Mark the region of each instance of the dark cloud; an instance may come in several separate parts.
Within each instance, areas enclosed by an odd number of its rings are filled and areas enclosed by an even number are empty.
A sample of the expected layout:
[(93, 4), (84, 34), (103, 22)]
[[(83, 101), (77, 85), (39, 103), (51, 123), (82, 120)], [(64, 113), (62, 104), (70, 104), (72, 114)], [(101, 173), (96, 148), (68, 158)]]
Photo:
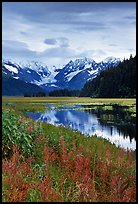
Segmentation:
[(52, 45), (56, 45), (57, 44), (57, 40), (53, 38), (47, 38), (49, 39), (45, 39), (44, 42), (45, 44)]
[(98, 10), (108, 9), (110, 9), (109, 10), (113, 8), (116, 9), (121, 8), (128, 9), (135, 8), (136, 4), (136, 2), (4, 2), (3, 1), (2, 6), (6, 8), (7, 11), (11, 10), (22, 15), (25, 15), (31, 17), (32, 12), (33, 13), (37, 15), (41, 15), (45, 12), (45, 16), (51, 12), (51, 10), (54, 12), (58, 13), (65, 12), (70, 12), (74, 13), (79, 12), (77, 13), (84, 12), (90, 12), (95, 10), (100, 11)]
[[(134, 24), (134, 19), (135, 15), (130, 14), (131, 9), (134, 13), (135, 6), (135, 2), (3, 2), (2, 6), (4, 11), (3, 13), (7, 15), (11, 13), (15, 16), (13, 17), (22, 19), (26, 23), (30, 23), (37, 27), (38, 25), (44, 27), (52, 26), (51, 29), (60, 30), (60, 24), (65, 32), (72, 31), (84, 31), (82, 32), (89, 31), (93, 31), (106, 30), (112, 28), (112, 22), (110, 25), (106, 23), (106, 19), (111, 15), (111, 20), (115, 15), (115, 21), (120, 27), (122, 23), (121, 21), (119, 25), (120, 17), (120, 12), (122, 15), (122, 10), (128, 11), (128, 15), (124, 17), (124, 20), (132, 20)], [(44, 43), (51, 45), (55, 45), (57, 43), (55, 39), (45, 39)], [(68, 43), (64, 41), (61, 46), (68, 46)], [(26, 35), (25, 34), (22, 30), (22, 34)]]
[(63, 37), (59, 37), (57, 38), (48, 38), (44, 40), (44, 43), (50, 45), (56, 45), (62, 47), (69, 47), (69, 42), (67, 38)]
[(103, 12), (103, 11), (108, 12), (112, 14), (112, 9), (126, 9), (130, 10), (135, 8), (135, 2), (3, 2), (2, 5), (3, 8), (6, 13), (12, 12), (13, 13), (23, 17), (23, 18), (27, 19), (32, 22), (36, 23), (49, 24), (58, 23), (73, 24), (80, 15), (82, 13), (91, 13), (95, 14)]

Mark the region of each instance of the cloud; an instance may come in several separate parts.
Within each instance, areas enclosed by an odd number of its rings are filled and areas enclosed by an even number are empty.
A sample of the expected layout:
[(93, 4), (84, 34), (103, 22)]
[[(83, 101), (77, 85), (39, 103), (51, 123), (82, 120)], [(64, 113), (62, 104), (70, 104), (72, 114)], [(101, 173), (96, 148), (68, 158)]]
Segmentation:
[(44, 42), (45, 44), (52, 45), (56, 45), (57, 44), (57, 40), (53, 38), (47, 38), (49, 39), (45, 39)]
[(84, 23), (80, 22), (78, 23), (74, 23), (76, 24), (72, 25), (72, 29), (78, 30), (84, 32), (89, 31), (93, 31), (102, 30), (109, 29), (111, 28), (104, 23), (96, 22), (82, 22)]
[(35, 59), (36, 58), (38, 53), (34, 51), (29, 50), (29, 49), (26, 43), (21, 42), (17, 41), (8, 40), (4, 40), (3, 42), (2, 49), (2, 54), (4, 58), (17, 58), (15, 59), (20, 58), (24, 58), (28, 59), (33, 58)]
[[(2, 46), (3, 56), (16, 57), (20, 58), (35, 59), (47, 59), (51, 60), (51, 64), (55, 64), (55, 59), (61, 62), (70, 58), (81, 57), (92, 57), (94, 60), (109, 55), (113, 53), (123, 55), (129, 52), (128, 48), (135, 50), (135, 32), (136, 6), (136, 2), (2, 2), (2, 37), (3, 44)], [(122, 48), (128, 52), (124, 52), (119, 49)]]
[[(89, 2), (34, 2), (3, 2), (2, 5), (4, 9), (6, 9), (7, 12), (11, 11), (27, 18), (36, 22), (45, 21), (45, 20), (48, 21), (50, 16), (53, 15), (58, 16), (66, 13), (67, 15), (70, 14), (72, 14), (70, 16), (75, 13), (79, 14), (83, 12), (87, 13), (92, 12), (100, 12), (104, 10), (108, 10), (109, 11), (112, 9), (125, 9), (123, 10), (130, 9), (134, 9), (136, 5), (136, 2)], [(38, 18), (36, 17), (40, 16), (40, 18)], [(53, 19), (51, 20), (55, 20), (57, 19)], [(52, 14), (51, 12), (52, 10)]]
[[(112, 10), (116, 10), (121, 8), (123, 7), (128, 9), (129, 4), (125, 3), (120, 4), (115, 2), (108, 2), (110, 3), (104, 2), (99, 3), (95, 2), (42, 2), (35, 2), (37, 3), (31, 2), (4, 2), (3, 5), (3, 9), (5, 10), (6, 16), (8, 13), (12, 13), (24, 20), (26, 22), (31, 22), (31, 23), (36, 25), (37, 24), (45, 26), (52, 25), (57, 25), (61, 24), (67, 26), (77, 29), (82, 29), (84, 28), (88, 30), (91, 29), (105, 29), (106, 27), (105, 23), (104, 18), (112, 15)], [(97, 18), (98, 23), (97, 21), (96, 23), (93, 19)], [(130, 3), (130, 7), (131, 9), (131, 5)]]
[(114, 43), (110, 43), (109, 46), (113, 47), (117, 47), (118, 45)]
[(123, 17), (125, 18), (123, 19), (132, 20), (136, 20), (136, 15), (128, 15)]
[(57, 57), (62, 58), (68, 58), (72, 57), (76, 55), (76, 51), (75, 50), (62, 46), (64, 47), (61, 47), (49, 48), (44, 51), (40, 53), (39, 54), (40, 57), (45, 57), (43, 56), (51, 58)]
[(42, 56), (42, 58), (46, 57), (44, 58), (58, 58), (63, 59), (63, 61), (66, 59), (70, 60), (71, 59), (82, 58), (86, 57), (90, 57), (94, 59), (99, 59), (99, 55), (100, 57), (104, 57), (107, 54), (106, 51), (105, 51), (101, 49), (85, 49), (80, 51), (80, 50), (69, 48), (71, 47), (58, 47), (54, 48), (49, 48), (42, 52), (38, 54), (41, 59)]
[(127, 49), (131, 52), (134, 52), (136, 50), (129, 48), (131, 49)]
[(104, 50), (100, 49), (90, 49), (92, 50), (87, 50), (85, 51), (86, 55), (87, 56), (88, 56), (96, 61), (96, 60), (101, 61), (101, 59), (105, 57), (107, 54), (108, 53)]
[(21, 48), (21, 50), (26, 49), (27, 49), (27, 44), (23, 42), (11, 40), (3, 40), (3, 46), (4, 46), (13, 50), (18, 50), (18, 52)]
[(60, 47), (69, 47), (69, 40), (65, 37), (60, 37), (57, 39)]
[(63, 37), (60, 37), (56, 38), (48, 38), (44, 40), (44, 43), (50, 45), (56, 45), (60, 47), (68, 47), (69, 45), (69, 40), (67, 38)]
[[(36, 59), (41, 61), (41, 59), (51, 59), (58, 58), (62, 61), (63, 58), (63, 61), (68, 59), (70, 60), (71, 58), (82, 57), (84, 56), (84, 52), (81, 52), (74, 49), (72, 49), (69, 47), (68, 46), (68, 39), (63, 37), (59, 37), (58, 39), (57, 37), (57, 41), (60, 46), (52, 48), (48, 48), (43, 51), (33, 51), (29, 49), (26, 43), (18, 41), (9, 40), (5, 40), (3, 41), (2, 50), (2, 54), (4, 58), (22, 59), (32, 60)], [(11, 57), (8, 57), (9, 56)]]
[(28, 36), (28, 33), (23, 31), (20, 31), (20, 35), (21, 34), (25, 36)]

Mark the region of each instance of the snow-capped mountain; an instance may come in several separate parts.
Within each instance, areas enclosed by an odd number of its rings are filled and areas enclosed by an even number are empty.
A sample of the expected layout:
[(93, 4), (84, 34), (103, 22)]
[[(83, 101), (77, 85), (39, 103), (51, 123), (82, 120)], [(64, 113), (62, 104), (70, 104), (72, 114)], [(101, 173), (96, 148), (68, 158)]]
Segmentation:
[(3, 73), (7, 74), (12, 77), (16, 79), (19, 79), (24, 81), (27, 82), (36, 84), (41, 81), (45, 78), (47, 79), (51, 73), (48, 69), (47, 66), (43, 66), (37, 62), (30, 62), (30, 63), (26, 65), (24, 64), (20, 65), (16, 63), (9, 61), (7, 61), (3, 60), (2, 65), (2, 69)]
[(104, 70), (112, 66), (117, 66), (121, 60), (119, 58), (109, 57), (102, 61), (98, 63), (96, 63), (93, 59), (87, 58), (86, 57), (81, 59), (71, 60), (65, 65), (61, 68), (55, 67), (51, 72), (47, 66), (41, 63), (33, 61), (27, 64), (17, 63), (10, 60), (3, 60), (2, 63), (2, 73), (13, 78), (17, 79), (34, 84), (35, 84), (43, 88), (48, 91), (56, 89), (61, 89), (65, 88), (72, 89), (81, 89), (86, 82), (88, 80), (92, 79), (97, 76), (100, 72), (102, 70)]
[[(112, 66), (117, 66), (120, 61), (120, 59), (111, 57), (108, 59), (104, 59), (106, 60), (99, 63), (97, 63), (93, 60), (85, 57), (86, 58), (81, 59), (77, 59), (73, 61), (72, 60), (67, 64), (56, 74), (55, 78), (56, 82), (52, 84), (56, 87), (62, 87), (70, 89), (81, 89), (86, 82), (88, 80), (92, 79), (97, 76), (100, 72), (102, 70), (104, 70)], [(48, 83), (47, 86), (49, 86)]]

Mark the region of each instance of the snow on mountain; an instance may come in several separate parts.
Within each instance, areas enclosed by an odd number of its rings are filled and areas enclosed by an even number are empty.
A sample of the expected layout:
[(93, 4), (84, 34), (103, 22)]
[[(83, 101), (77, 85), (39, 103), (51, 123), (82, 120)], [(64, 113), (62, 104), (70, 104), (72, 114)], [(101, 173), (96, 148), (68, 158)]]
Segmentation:
[(35, 84), (40, 85), (46, 85), (48, 83), (54, 83), (58, 80), (55, 79), (55, 75), (58, 73), (53, 72), (55, 73), (50, 73), (50, 75), (43, 75), (43, 76), (40, 81), (36, 81)]
[(92, 59), (91, 59), (84, 57), (86, 58), (78, 59), (77, 59), (73, 61), (72, 60), (67, 63), (63, 68), (55, 77), (56, 78), (58, 87), (63, 87), (70, 89), (81, 89), (86, 82), (88, 80), (92, 79), (97, 76), (100, 72), (102, 70), (104, 70), (111, 66), (116, 66), (119, 62), (120, 61), (116, 58), (112, 58), (112, 57), (105, 60), (105, 62), (103, 61), (99, 62), (101, 63), (97, 63)]
[(15, 67), (19, 67), (19, 64), (14, 61), (13, 61), (10, 59), (2, 59), (2, 65), (6, 64), (9, 65), (13, 65)]
[(112, 57), (108, 57), (102, 61), (105, 63), (115, 63), (113, 64), (117, 63), (119, 63), (117, 62), (121, 60), (118, 58)]
[(82, 71), (83, 70), (77, 70), (72, 72), (70, 72), (67, 76), (66, 74), (65, 78), (68, 82), (76, 75)]
[(44, 83), (44, 82), (47, 83), (48, 79), (48, 78), (51, 74), (51, 73), (48, 69), (46, 65), (43, 65), (37, 62), (33, 61), (27, 64), (20, 63), (20, 65), (18, 65), (15, 63), (8, 60), (3, 60), (2, 67), (3, 73), (7, 73), (10, 76), (17, 79), (17, 77), (21, 80), (25, 81), (26, 82), (33, 83), (37, 85), (40, 85)]
[(8, 70), (17, 74), (18, 73), (18, 69), (10, 65), (5, 64), (6, 69), (8, 69)]
[(51, 72), (49, 71), (47, 66), (41, 63), (35, 61), (31, 61), (31, 62), (24, 65), (22, 65), (24, 70), (25, 69), (30, 72), (27, 73), (31, 72), (31, 70), (35, 71), (37, 74), (43, 77), (47, 76), (51, 74)]
[[(64, 74), (66, 74), (65, 78), (66, 78), (68, 82), (74, 77), (81, 72), (85, 70), (89, 70), (90, 75), (93, 70), (92, 69), (93, 65), (94, 67), (95, 61), (85, 57), (86, 58), (80, 59), (76, 59), (74, 62), (72, 61), (71, 60), (67, 66), (66, 64), (65, 69), (67, 69), (67, 72)], [(68, 66), (70, 64), (72, 65)]]
[(12, 78), (19, 79), (19, 78), (20, 77), (16, 76)]
[(68, 64), (63, 67), (63, 70), (67, 71), (64, 73), (66, 74), (70, 72), (70, 71), (74, 71), (81, 70), (87, 68), (89, 68), (95, 64), (95, 61), (85, 57), (86, 58), (78, 59), (77, 59), (74, 61), (71, 60)]
[(99, 74), (101, 70), (104, 70), (111, 66), (117, 66), (121, 59), (113, 57), (109, 57), (102, 61), (98, 63), (97, 63), (92, 59), (85, 57), (81, 59), (71, 60), (67, 64), (62, 67), (64, 68), (60, 68), (53, 66), (52, 68), (48, 68), (45, 64), (39, 62), (33, 61), (30, 62), (25, 64), (21, 63), (18, 64), (10, 60), (2, 60), (2, 72), (14, 78), (37, 85), (44, 88), (48, 91), (50, 90), (67, 88), (70, 89), (81, 89), (86, 82), (87, 81), (94, 78), (95, 77)]

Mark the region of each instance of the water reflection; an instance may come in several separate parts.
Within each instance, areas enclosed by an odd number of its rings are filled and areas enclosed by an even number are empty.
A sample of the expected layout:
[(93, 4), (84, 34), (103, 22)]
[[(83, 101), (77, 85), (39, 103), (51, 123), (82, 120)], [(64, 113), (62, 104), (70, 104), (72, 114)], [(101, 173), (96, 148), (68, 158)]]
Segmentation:
[[(135, 135), (135, 127), (131, 126), (129, 132), (128, 123), (127, 126), (120, 125), (120, 123), (114, 122), (114, 120), (109, 120), (102, 119), (101, 115), (95, 112), (95, 111), (90, 110), (84, 111), (86, 110), (78, 110), (74, 108), (79, 108), (82, 106), (71, 106), (73, 107), (66, 106), (58, 108), (58, 109), (52, 105), (47, 105), (49, 106), (49, 110), (48, 110), (43, 113), (28, 113), (27, 115), (35, 120), (40, 120), (55, 125), (63, 125), (72, 129), (77, 130), (78, 130), (87, 136), (91, 136), (95, 134), (100, 137), (102, 137), (109, 140), (110, 142), (120, 146), (126, 149), (130, 148), (134, 150), (136, 149), (136, 142), (134, 137), (132, 137), (131, 133)], [(114, 117), (109, 117), (112, 118)]]
[[(115, 105), (117, 106), (113, 106), (113, 109), (111, 110), (105, 110), (101, 107), (97, 107), (96, 109), (92, 109), (92, 105), (91, 108), (85, 110), (92, 114), (96, 114), (97, 118), (99, 121), (101, 126), (104, 126), (111, 127), (111, 129), (112, 129), (112, 125), (116, 127), (118, 131), (119, 134), (123, 133), (124, 138), (127, 137), (131, 138), (130, 139), (131, 142), (133, 138), (136, 140), (136, 119), (132, 117), (131, 116), (131, 115), (127, 110), (128, 107), (124, 106), (124, 107)], [(112, 130), (111, 131), (111, 136), (112, 134)], [(86, 107), (88, 106), (83, 106)]]

